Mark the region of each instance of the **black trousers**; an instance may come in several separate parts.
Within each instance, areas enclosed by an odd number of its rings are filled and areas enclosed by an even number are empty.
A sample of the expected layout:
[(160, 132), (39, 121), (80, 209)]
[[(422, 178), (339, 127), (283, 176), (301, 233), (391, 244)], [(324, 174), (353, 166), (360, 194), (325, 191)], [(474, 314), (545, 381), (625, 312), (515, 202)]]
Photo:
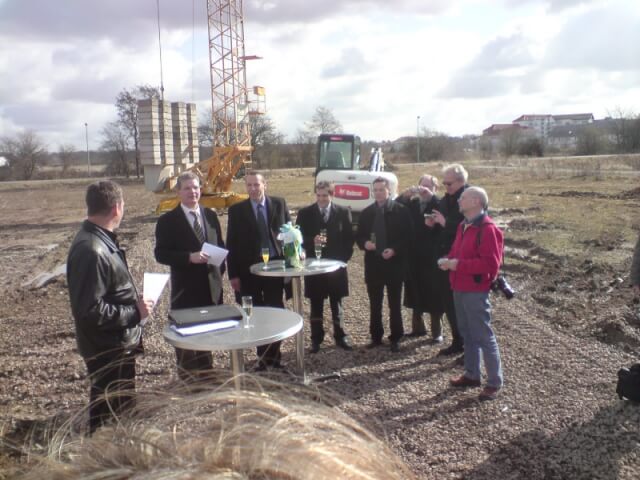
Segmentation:
[[(450, 287), (445, 289), (444, 290), (443, 301), (445, 313), (452, 333), (452, 345), (456, 347), (462, 347), (464, 342), (458, 328), (453, 296), (453, 292)], [(447, 278), (447, 286), (449, 286), (448, 277)]]
[[(311, 339), (313, 343), (322, 343), (324, 339), (325, 334), (323, 322), (324, 298), (320, 297), (312, 297), (310, 301), (311, 308), (310, 315)], [(341, 296), (330, 295), (329, 300), (332, 316), (334, 340), (339, 340), (346, 336), (344, 329), (344, 313)]]
[(381, 341), (383, 337), (384, 333), (382, 318), (382, 310), (384, 291), (386, 286), (390, 320), (390, 332), (389, 341), (396, 342), (400, 340), (404, 334), (401, 309), (401, 304), (402, 282), (387, 281), (383, 282), (367, 283), (367, 288), (370, 304), (370, 333), (373, 341)]
[(135, 354), (119, 351), (117, 352), (107, 352), (85, 360), (91, 385), (90, 390), (89, 421), (89, 429), (91, 434), (99, 427), (118, 417), (129, 409), (135, 406)]
[(211, 352), (205, 351), (200, 351), (188, 350), (175, 347), (177, 368), (179, 378), (185, 381), (193, 380), (197, 380), (199, 376), (199, 373), (208, 371), (213, 369), (213, 360)]
[[(283, 295), (284, 282), (282, 278), (253, 276), (250, 282), (241, 282), (241, 289), (240, 293), (236, 292), (236, 302), (241, 304), (241, 296), (251, 296), (253, 301), (253, 306), (266, 306), (278, 308), (284, 308)], [(279, 366), (281, 358), (280, 346), (282, 342), (278, 341), (270, 344), (257, 347), (257, 354), (260, 364), (266, 366)]]

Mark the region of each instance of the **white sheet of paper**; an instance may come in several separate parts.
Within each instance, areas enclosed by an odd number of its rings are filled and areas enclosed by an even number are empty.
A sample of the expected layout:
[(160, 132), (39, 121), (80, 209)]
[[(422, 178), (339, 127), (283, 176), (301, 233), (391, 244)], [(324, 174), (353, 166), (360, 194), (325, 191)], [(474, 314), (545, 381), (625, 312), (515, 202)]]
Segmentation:
[[(169, 274), (163, 273), (151, 273), (145, 272), (143, 279), (143, 298), (146, 300), (152, 300), (154, 304), (156, 304), (170, 276)], [(143, 318), (140, 323), (144, 326), (147, 322), (149, 318)]]
[(228, 250), (224, 249), (212, 244), (205, 242), (202, 246), (202, 251), (209, 255), (208, 263), (219, 267), (223, 262), (228, 254)]
[(183, 336), (193, 335), (201, 333), (206, 333), (208, 332), (225, 330), (235, 328), (239, 325), (239, 321), (235, 320), (224, 320), (211, 323), (206, 323), (184, 327), (179, 327), (175, 325), (170, 325), (170, 328), (177, 333)]

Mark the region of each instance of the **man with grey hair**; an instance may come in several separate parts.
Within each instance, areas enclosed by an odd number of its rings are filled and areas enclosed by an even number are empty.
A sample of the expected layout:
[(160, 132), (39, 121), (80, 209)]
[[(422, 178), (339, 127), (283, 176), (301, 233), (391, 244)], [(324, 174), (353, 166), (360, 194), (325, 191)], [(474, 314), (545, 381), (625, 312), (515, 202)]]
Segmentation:
[(487, 214), (488, 198), (486, 191), (479, 187), (468, 187), (460, 197), (460, 210), (465, 220), (459, 225), (454, 242), (446, 258), (441, 258), (438, 262), (442, 270), (448, 272), (453, 293), (459, 331), (464, 339), (464, 373), (450, 380), (451, 386), (463, 388), (481, 386), (481, 375), (480, 368), (482, 355), (487, 375), (487, 384), (479, 395), (480, 400), (494, 400), (503, 384), (503, 378), (500, 355), (495, 335), (491, 327), (491, 308), (489, 297), (492, 282), (496, 279), (502, 260), (504, 240), (502, 232)]
[[(438, 257), (446, 255), (450, 250), (456, 235), (458, 225), (465, 219), (460, 211), (458, 203), (460, 197), (467, 186), (468, 173), (461, 164), (451, 164), (443, 168), (443, 178), (442, 183), (445, 188), (445, 193), (434, 212), (434, 216), (425, 220), (427, 226), (437, 230), (437, 241), (436, 252)], [(455, 355), (463, 352), (464, 346), (464, 341), (457, 328), (456, 311), (454, 306), (453, 295), (449, 281), (449, 275), (445, 272), (440, 271), (438, 284), (440, 296), (442, 300), (442, 308), (446, 314), (452, 336), (452, 342), (450, 346), (440, 350), (439, 355)]]
[[(198, 307), (221, 304), (223, 296), (221, 277), (224, 273), (224, 263), (219, 267), (209, 264), (207, 254), (201, 250), (204, 242), (225, 247), (217, 214), (211, 209), (200, 207), (199, 202), (201, 193), (199, 177), (190, 170), (179, 175), (177, 182), (177, 192), (180, 203), (177, 207), (161, 216), (156, 224), (156, 236), (155, 257), (158, 262), (170, 266), (171, 278), (171, 309)], [(212, 356), (210, 352), (201, 352), (183, 349), (176, 347), (176, 358), (179, 376), (184, 380), (195, 379), (212, 368)]]

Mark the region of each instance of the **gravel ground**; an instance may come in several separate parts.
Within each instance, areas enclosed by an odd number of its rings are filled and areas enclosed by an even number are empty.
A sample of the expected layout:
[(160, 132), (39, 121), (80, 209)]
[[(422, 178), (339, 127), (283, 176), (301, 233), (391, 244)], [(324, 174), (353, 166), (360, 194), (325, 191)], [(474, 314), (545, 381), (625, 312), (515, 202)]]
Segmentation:
[[(422, 338), (404, 340), (399, 353), (393, 354), (386, 348), (368, 350), (368, 303), (363, 283), (362, 255), (358, 251), (350, 265), (351, 296), (346, 301), (346, 327), (357, 347), (352, 353), (336, 349), (329, 334), (319, 354), (306, 356), (307, 371), (318, 374), (340, 371), (342, 378), (322, 384), (318, 388), (339, 394), (338, 408), (372, 427), (407, 462), (420, 478), (640, 479), (640, 407), (617, 399), (615, 392), (616, 370), (633, 362), (638, 341), (627, 325), (615, 330), (620, 341), (605, 343), (583, 328), (572, 328), (559, 320), (563, 311), (580, 309), (578, 314), (591, 317), (589, 295), (603, 295), (594, 287), (577, 288), (579, 283), (594, 279), (583, 273), (580, 265), (564, 265), (575, 277), (574, 293), (550, 292), (544, 286), (558, 274), (551, 268), (513, 271), (511, 278), (520, 293), (512, 302), (494, 296), (494, 322), (504, 363), (505, 387), (495, 402), (478, 402), (478, 388), (465, 391), (449, 389), (448, 379), (462, 370), (453, 359), (436, 357), (438, 348)], [(68, 245), (82, 215), (81, 196), (84, 186), (68, 184), (47, 197), (49, 205), (77, 202), (62, 215), (52, 217), (41, 204), (20, 211), (0, 223), (0, 267), (5, 273), (0, 310), (0, 478), (11, 478), (14, 466), (26, 460), (10, 447), (21, 444), (29, 428), (60, 416), (68, 415), (84, 405), (87, 389), (84, 366), (76, 351), (64, 277), (58, 277), (40, 289), (24, 284), (39, 272), (50, 271), (65, 260)], [(134, 202), (150, 198), (137, 187), (131, 190), (126, 220), (121, 231), (135, 278), (141, 279), (143, 271), (166, 271), (153, 260), (153, 233), (156, 217)], [(139, 388), (148, 390), (166, 385), (176, 379), (172, 351), (160, 335), (166, 316), (168, 295), (164, 294), (145, 336), (146, 355), (139, 361)], [(597, 307), (603, 312), (638, 311), (613, 291)], [(284, 363), (294, 367), (294, 341), (289, 339), (283, 343)], [(218, 353), (215, 364), (224, 369), (229, 360)], [(614, 278), (619, 272), (607, 271), (595, 280)], [(405, 329), (410, 330), (410, 311), (404, 311)], [(5, 200), (9, 194), (24, 195), (17, 187), (15, 192), (3, 191)], [(542, 294), (554, 300), (547, 305), (539, 300)], [(305, 337), (308, 347), (309, 331), (305, 324)], [(253, 361), (253, 352), (247, 352), (247, 361)]]

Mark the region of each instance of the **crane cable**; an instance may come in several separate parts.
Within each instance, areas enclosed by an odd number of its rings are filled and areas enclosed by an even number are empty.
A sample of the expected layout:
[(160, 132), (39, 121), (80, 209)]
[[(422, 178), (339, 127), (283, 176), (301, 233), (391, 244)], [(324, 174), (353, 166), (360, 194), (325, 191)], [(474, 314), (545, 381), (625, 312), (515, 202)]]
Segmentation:
[(160, 0), (156, 0), (157, 10), (157, 21), (158, 39), (159, 51), (160, 73), (160, 86), (161, 100), (164, 101), (164, 94), (163, 73), (162, 52), (161, 41), (160, 18)]

